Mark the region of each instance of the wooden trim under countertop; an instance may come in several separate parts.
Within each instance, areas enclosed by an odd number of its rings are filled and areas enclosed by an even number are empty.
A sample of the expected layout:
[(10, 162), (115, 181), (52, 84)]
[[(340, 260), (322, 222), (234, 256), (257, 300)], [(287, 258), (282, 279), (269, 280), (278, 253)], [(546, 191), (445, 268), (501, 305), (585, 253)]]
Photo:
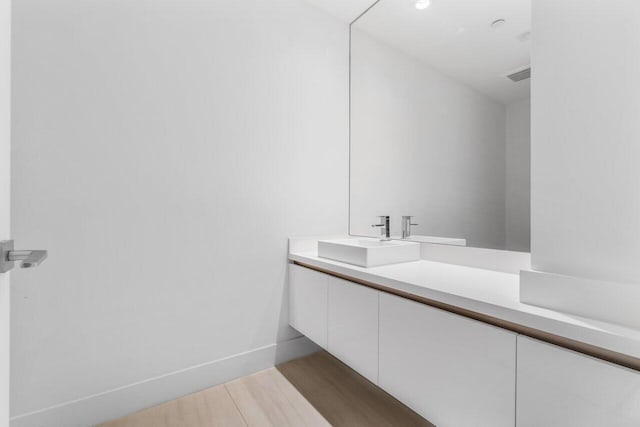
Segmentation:
[(626, 367), (636, 371), (640, 371), (640, 358), (635, 357), (603, 348), (536, 329), (456, 306), (395, 289), (391, 288), (315, 266), (298, 261), (293, 261), (294, 264), (332, 276), (365, 286), (423, 304), (488, 324), (548, 343), (602, 360)]

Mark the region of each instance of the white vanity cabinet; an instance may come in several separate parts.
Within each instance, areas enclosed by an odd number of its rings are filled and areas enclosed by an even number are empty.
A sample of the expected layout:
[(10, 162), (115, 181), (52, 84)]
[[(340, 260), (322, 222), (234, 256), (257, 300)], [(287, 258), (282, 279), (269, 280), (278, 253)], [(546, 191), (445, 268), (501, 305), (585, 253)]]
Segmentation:
[(516, 378), (516, 334), (508, 331), (402, 298), (387, 294), (380, 293), (379, 332), (379, 385), (422, 416), (440, 427), (513, 427), (515, 422)]
[(379, 291), (344, 280), (329, 276), (328, 316), (328, 351), (349, 366), (374, 383), (378, 383), (378, 325)]
[(321, 347), (327, 350), (327, 313), (329, 276), (319, 272), (293, 264), (289, 264), (289, 324)]
[(517, 427), (537, 427), (541, 426), (554, 427), (640, 427), (640, 373), (629, 369), (523, 336), (518, 337)]
[(439, 427), (640, 427), (640, 372), (533, 339), (481, 322), (290, 263), (290, 324), (346, 364)]

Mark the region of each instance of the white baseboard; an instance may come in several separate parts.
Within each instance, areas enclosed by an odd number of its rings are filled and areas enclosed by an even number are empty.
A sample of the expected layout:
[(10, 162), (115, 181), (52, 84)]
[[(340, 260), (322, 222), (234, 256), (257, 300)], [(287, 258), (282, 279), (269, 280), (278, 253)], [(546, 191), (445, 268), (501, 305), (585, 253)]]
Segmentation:
[(86, 427), (121, 417), (131, 413), (209, 388), (222, 383), (272, 367), (277, 364), (316, 352), (320, 349), (305, 337), (299, 337), (291, 340), (267, 346), (188, 368), (104, 392), (29, 413), (16, 416), (11, 419), (11, 427)]

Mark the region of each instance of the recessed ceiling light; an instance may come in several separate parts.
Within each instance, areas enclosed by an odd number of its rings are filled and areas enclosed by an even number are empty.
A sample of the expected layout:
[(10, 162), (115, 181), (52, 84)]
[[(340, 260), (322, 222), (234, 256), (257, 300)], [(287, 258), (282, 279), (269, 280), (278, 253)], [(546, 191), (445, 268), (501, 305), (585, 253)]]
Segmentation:
[(503, 26), (506, 22), (506, 20), (504, 19), (498, 19), (494, 21), (490, 25), (492, 29), (497, 29)]
[(431, 5), (431, 1), (429, 0), (416, 0), (415, 7), (419, 10), (423, 10), (427, 8)]

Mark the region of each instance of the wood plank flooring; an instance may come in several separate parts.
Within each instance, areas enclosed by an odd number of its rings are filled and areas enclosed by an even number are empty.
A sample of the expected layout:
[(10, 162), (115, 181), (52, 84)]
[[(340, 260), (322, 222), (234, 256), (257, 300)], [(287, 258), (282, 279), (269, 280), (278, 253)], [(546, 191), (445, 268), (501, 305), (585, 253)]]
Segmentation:
[(348, 427), (433, 426), (401, 403), (325, 352), (320, 352), (180, 399), (157, 406), (120, 419), (103, 424), (99, 427), (215, 427), (219, 426), (280, 427)]
[(246, 422), (250, 426), (289, 426), (293, 427), (304, 426), (330, 427), (330, 425), (320, 414), (286, 379), (277, 369), (270, 369), (250, 376), (239, 379), (226, 385), (228, 392), (236, 403)]
[(244, 421), (239, 411), (224, 385), (216, 387), (179, 399), (139, 412), (121, 419), (102, 424), (101, 427), (200, 427), (208, 426), (215, 427), (221, 426), (242, 427), (247, 425)]
[(387, 393), (348, 367), (326, 352), (320, 352), (276, 367), (289, 381), (333, 426), (366, 427), (389, 427), (393, 426), (412, 427), (432, 427), (433, 425)]

